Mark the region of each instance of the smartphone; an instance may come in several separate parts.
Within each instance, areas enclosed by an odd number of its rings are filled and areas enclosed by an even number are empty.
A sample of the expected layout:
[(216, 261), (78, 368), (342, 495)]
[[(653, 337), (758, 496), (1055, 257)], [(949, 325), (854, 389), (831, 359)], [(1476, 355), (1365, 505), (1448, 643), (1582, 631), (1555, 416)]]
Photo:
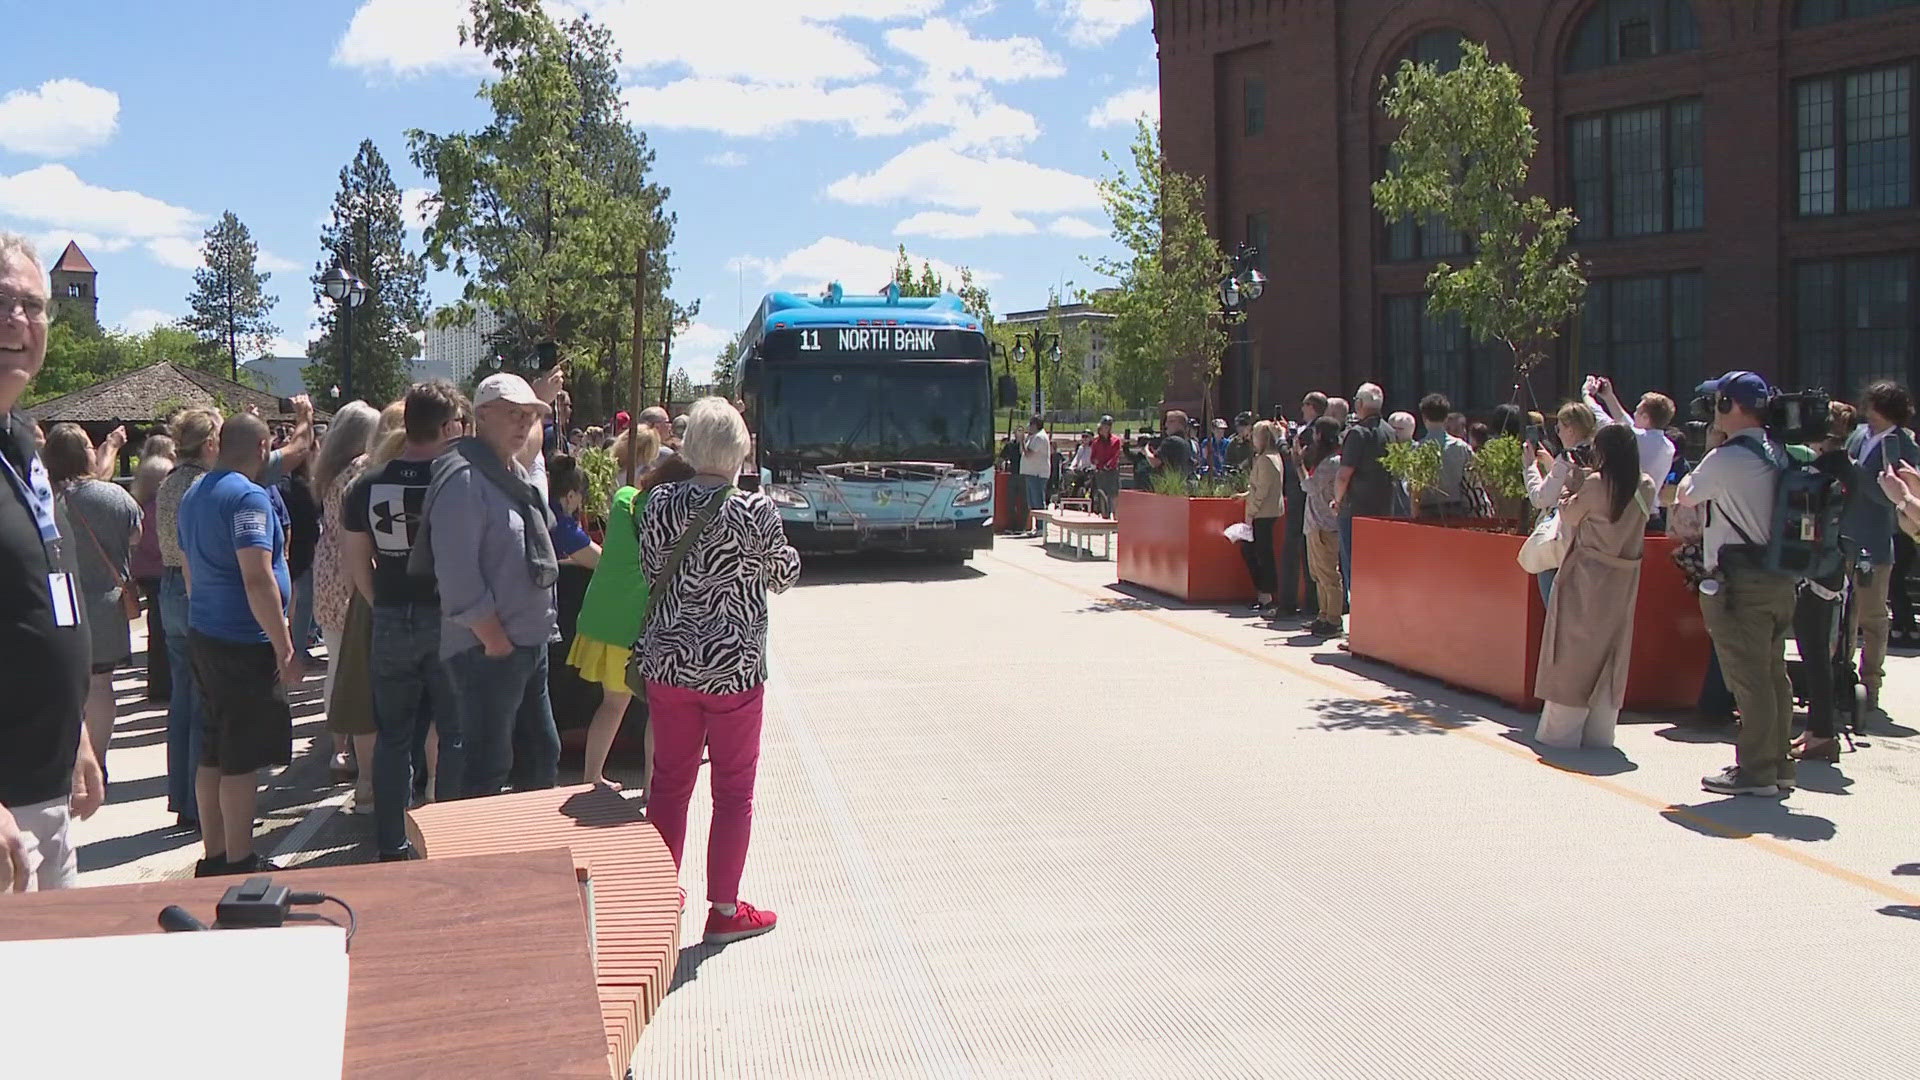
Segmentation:
[(557, 343), (552, 341), (542, 341), (537, 344), (535, 350), (538, 363), (538, 370), (542, 372), (550, 371), (557, 363), (559, 355)]
[(1567, 452), (1573, 463), (1583, 468), (1592, 468), (1592, 455), (1590, 447), (1580, 446), (1574, 446)]
[(1544, 434), (1540, 425), (1528, 425), (1525, 430), (1524, 441), (1530, 445), (1541, 445), (1544, 441)]

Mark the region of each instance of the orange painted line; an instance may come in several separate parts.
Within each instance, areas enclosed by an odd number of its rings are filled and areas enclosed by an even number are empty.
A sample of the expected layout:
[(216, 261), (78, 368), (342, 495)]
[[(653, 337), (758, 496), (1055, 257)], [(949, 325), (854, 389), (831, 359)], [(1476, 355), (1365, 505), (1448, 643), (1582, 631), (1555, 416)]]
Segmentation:
[[(1125, 611), (1212, 645), (1261, 662), (1328, 689), (1348, 699), (1401, 715), (1447, 734), (1460, 736), (1474, 743), (1548, 768), (1656, 811), (1669, 818), (1728, 839), (1740, 841), (1833, 878), (1866, 889), (1901, 904), (1920, 905), (1920, 896), (1824, 860), (1773, 838), (1754, 835), (1604, 778), (1565, 769), (1537, 757), (1531, 750), (1512, 741), (1478, 732), (1460, 723), (1443, 719), (1402, 702), (1365, 694), (1313, 670), (1299, 667), (1267, 652), (1256, 650), (1183, 624), (1154, 611), (1130, 608)], [(996, 562), (1103, 603), (1119, 605), (1122, 601), (1103, 592), (985, 553)]]

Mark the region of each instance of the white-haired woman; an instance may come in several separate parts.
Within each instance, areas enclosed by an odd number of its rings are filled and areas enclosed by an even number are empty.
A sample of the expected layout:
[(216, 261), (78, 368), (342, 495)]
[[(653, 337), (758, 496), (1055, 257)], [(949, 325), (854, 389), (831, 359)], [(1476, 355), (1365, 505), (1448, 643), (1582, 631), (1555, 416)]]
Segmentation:
[(738, 411), (722, 397), (707, 397), (693, 404), (681, 453), (696, 473), (693, 479), (656, 488), (645, 503), (641, 541), (642, 563), (651, 584), (649, 611), (640, 648), (655, 743), (653, 783), (648, 812), (678, 866), (682, 863), (688, 809), (705, 744), (710, 759), (713, 807), (707, 866), (709, 913), (704, 938), (709, 944), (734, 941), (772, 930), (776, 915), (739, 901), (738, 890), (749, 841), (761, 729), (769, 591), (782, 592), (799, 579), (800, 558), (787, 541), (778, 512), (764, 494), (734, 488), (750, 449), (748, 430)]
[[(339, 541), (342, 496), (363, 471), (369, 447), (374, 443), (381, 415), (362, 400), (347, 403), (334, 417), (313, 470), (314, 494), (322, 506), (322, 532), (313, 557), (314, 618), (320, 625), (329, 655), (324, 694), (328, 730), (334, 735), (333, 773), (338, 780), (353, 774), (357, 784), (351, 812), (371, 813), (373, 797), (373, 760), (376, 738), (372, 709), (369, 650), (372, 618), (365, 598), (356, 597), (352, 577), (342, 564)], [(351, 745), (354, 765), (349, 767), (347, 748)]]

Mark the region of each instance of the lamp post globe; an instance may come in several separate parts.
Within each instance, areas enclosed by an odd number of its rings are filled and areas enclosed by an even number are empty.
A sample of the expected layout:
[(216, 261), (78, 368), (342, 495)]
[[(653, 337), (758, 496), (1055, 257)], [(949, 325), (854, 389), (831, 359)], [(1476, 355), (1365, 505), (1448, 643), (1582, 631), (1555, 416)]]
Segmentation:
[(364, 281), (356, 276), (352, 276), (348, 288), (347, 297), (350, 307), (357, 307), (363, 304), (369, 293), (368, 287)]
[(1242, 287), (1242, 291), (1248, 301), (1257, 301), (1263, 294), (1267, 283), (1265, 275), (1259, 269), (1248, 269)]
[(322, 277), (321, 282), (323, 291), (329, 298), (338, 301), (347, 296), (350, 289), (350, 276), (342, 267), (336, 266), (327, 271)]
[(1237, 310), (1240, 306), (1242, 294), (1238, 282), (1231, 276), (1222, 281), (1220, 294), (1224, 308), (1230, 312)]

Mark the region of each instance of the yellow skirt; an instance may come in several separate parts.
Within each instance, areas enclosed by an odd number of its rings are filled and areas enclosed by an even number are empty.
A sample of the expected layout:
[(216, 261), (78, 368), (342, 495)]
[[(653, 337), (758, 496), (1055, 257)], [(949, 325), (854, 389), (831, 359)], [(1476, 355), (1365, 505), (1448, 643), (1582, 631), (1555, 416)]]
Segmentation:
[(583, 634), (577, 634), (568, 652), (567, 663), (576, 669), (584, 680), (601, 684), (608, 692), (630, 694), (626, 679), (626, 668), (631, 650), (599, 641)]

